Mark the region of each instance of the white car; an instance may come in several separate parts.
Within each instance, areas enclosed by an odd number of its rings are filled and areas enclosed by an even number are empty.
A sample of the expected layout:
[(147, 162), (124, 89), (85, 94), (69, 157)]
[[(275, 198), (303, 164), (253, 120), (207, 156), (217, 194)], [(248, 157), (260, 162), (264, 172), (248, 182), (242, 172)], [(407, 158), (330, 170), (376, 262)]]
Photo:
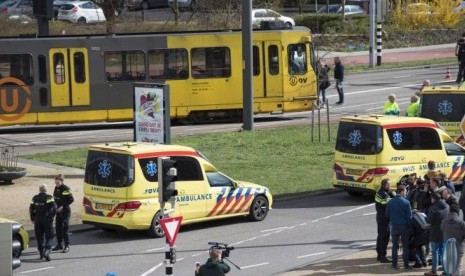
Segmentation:
[(106, 21), (106, 19), (102, 9), (98, 5), (91, 1), (80, 2), (75, 1), (71, 2), (66, 2), (59, 7), (57, 19), (60, 20), (70, 21), (74, 23), (78, 23), (83, 24), (87, 23), (104, 22)]
[(254, 27), (260, 27), (262, 21), (273, 21), (278, 20), (284, 22), (285, 26), (288, 28), (295, 26), (295, 22), (292, 18), (285, 16), (284, 16), (277, 12), (269, 9), (253, 9), (252, 12), (252, 23)]

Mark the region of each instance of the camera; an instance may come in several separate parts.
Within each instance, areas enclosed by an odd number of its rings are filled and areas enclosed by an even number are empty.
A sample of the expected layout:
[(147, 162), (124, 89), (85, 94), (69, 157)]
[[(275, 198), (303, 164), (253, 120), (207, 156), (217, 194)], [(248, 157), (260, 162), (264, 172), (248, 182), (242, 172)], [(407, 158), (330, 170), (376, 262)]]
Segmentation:
[(222, 258), (226, 258), (229, 257), (230, 251), (235, 249), (233, 248), (235, 247), (229, 245), (225, 243), (215, 242), (208, 242), (208, 245), (211, 245), (210, 250), (213, 249), (217, 249), (222, 250)]

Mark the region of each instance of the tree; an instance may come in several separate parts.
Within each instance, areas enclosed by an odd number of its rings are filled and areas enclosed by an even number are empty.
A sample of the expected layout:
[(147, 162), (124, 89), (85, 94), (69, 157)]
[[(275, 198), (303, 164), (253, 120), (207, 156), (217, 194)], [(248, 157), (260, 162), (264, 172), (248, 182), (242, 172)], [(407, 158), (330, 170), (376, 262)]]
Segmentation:
[(108, 34), (112, 34), (114, 33), (114, 29), (116, 22), (116, 17), (120, 14), (123, 9), (124, 4), (124, 0), (95, 0), (95, 1), (102, 9), (106, 18), (106, 33)]

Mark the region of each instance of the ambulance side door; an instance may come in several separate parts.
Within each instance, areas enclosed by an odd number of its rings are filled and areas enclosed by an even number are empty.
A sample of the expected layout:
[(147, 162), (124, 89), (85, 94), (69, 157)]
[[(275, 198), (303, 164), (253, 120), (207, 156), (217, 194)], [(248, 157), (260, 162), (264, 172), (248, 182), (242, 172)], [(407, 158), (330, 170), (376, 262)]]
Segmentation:
[(218, 172), (206, 172), (207, 177), (210, 190), (212, 195), (212, 199), (207, 202), (207, 217), (221, 216), (230, 214), (237, 204), (234, 183), (231, 179), (222, 174)]
[(206, 184), (206, 180), (202, 172), (201, 166), (196, 158), (187, 156), (170, 157), (177, 161), (177, 175), (176, 188), (178, 191), (178, 195), (176, 198), (176, 209), (178, 209), (185, 220), (197, 219), (205, 217), (206, 213), (207, 200), (210, 198), (209, 191)]

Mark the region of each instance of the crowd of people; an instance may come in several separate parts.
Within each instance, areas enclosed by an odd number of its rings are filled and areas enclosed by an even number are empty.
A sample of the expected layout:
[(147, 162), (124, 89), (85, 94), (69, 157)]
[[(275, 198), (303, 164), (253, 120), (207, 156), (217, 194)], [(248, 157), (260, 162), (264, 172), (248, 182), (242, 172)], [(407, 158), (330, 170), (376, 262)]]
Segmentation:
[[(456, 200), (454, 187), (445, 174), (436, 169), (434, 161), (428, 161), (428, 172), (423, 176), (412, 174), (404, 181), (398, 183), (395, 192), (391, 192), (391, 180), (383, 179), (379, 190), (375, 196), (377, 230), (378, 234), (376, 245), (377, 260), (383, 263), (391, 263), (393, 269), (398, 270), (398, 254), (401, 243), (402, 247), (403, 269), (421, 268), (431, 265), (431, 270), (423, 275), (438, 275), (443, 253), (444, 242), (454, 237), (457, 246), (458, 260), (448, 275), (460, 275), (461, 261), (464, 252), (465, 228), (464, 214), (465, 210), (465, 193), (461, 193), (460, 199)], [(387, 249), (390, 237), (392, 244), (391, 260), (387, 255)], [(426, 258), (431, 254), (431, 264)], [(460, 210), (462, 210), (462, 218), (460, 218)], [(414, 262), (412, 267), (409, 262)]]

